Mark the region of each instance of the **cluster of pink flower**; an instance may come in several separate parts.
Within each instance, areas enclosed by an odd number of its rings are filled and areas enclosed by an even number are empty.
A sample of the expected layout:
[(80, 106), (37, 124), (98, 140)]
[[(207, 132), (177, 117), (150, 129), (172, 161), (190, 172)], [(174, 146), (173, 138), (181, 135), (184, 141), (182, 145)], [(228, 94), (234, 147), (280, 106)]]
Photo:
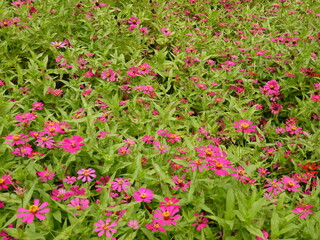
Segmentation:
[(55, 96), (59, 96), (63, 95), (63, 90), (61, 89), (57, 89), (49, 88), (46, 93), (46, 94)]
[[(60, 64), (57, 65), (62, 68), (62, 67), (66, 69), (74, 67), (65, 59), (65, 60), (62, 61), (62, 59), (64, 59), (64, 56), (62, 55), (58, 55), (60, 56), (56, 57), (55, 61)], [(56, 47), (55, 45), (56, 48), (58, 44), (60, 44), (55, 42)], [(64, 46), (63, 44), (62, 47)]]
[(127, 75), (131, 77), (131, 78), (135, 78), (137, 76), (151, 75), (155, 75), (155, 73), (150, 69), (150, 65), (147, 63), (143, 63), (137, 67), (135, 66), (131, 67), (127, 72)]
[(101, 74), (101, 78), (104, 79), (106, 79), (106, 81), (118, 81), (118, 76), (113, 69), (109, 68), (108, 69), (104, 69)]
[(162, 227), (165, 226), (176, 225), (177, 223), (176, 221), (182, 216), (176, 213), (178, 213), (180, 209), (180, 205), (176, 205), (180, 200), (174, 197), (170, 198), (165, 196), (164, 200), (166, 200), (164, 202), (160, 202), (159, 207), (159, 209), (155, 210), (154, 215), (153, 213), (152, 223), (146, 225), (147, 228), (152, 230), (152, 232), (156, 232), (158, 231), (166, 233), (166, 229)]
[[(61, 141), (57, 144), (54, 140), (52, 136), (54, 136), (58, 134), (62, 134), (66, 133), (66, 129), (68, 129), (71, 127), (65, 122), (61, 122), (49, 121), (44, 123), (44, 129), (40, 132), (35, 131), (31, 131), (28, 135), (22, 134), (24, 133), (18, 134), (13, 134), (6, 136), (7, 142), (10, 146), (23, 145), (18, 148), (15, 148), (12, 153), (16, 156), (27, 157), (31, 158), (39, 154), (39, 152), (33, 151), (31, 145), (26, 143), (31, 140), (27, 137), (35, 138), (36, 147), (37, 146), (50, 149), (57, 147), (61, 147), (62, 149), (71, 153), (75, 153), (82, 148), (80, 147), (84, 145), (82, 137), (75, 135), (72, 136), (72, 138), (66, 138)], [(23, 123), (28, 123), (32, 120), (29, 118), (18, 115), (18, 119), (22, 119)], [(31, 119), (33, 120), (34, 115)]]
[(20, 20), (22, 20), (18, 17), (14, 17), (10, 19), (4, 19), (0, 20), (0, 26), (4, 28), (7, 28), (13, 25), (20, 25)]
[(280, 36), (278, 37), (272, 38), (270, 39), (271, 41), (286, 45), (290, 46), (294, 46), (297, 45), (297, 44), (300, 40), (300, 38), (296, 37), (291, 37), (293, 38)]

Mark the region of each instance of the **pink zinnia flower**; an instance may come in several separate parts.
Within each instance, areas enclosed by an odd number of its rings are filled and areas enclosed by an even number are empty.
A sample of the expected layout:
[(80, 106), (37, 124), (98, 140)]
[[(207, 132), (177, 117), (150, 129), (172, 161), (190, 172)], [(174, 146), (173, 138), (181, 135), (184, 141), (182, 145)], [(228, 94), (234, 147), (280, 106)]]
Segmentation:
[(207, 162), (205, 160), (201, 159), (194, 159), (196, 160), (191, 160), (190, 163), (193, 163), (187, 166), (192, 168), (191, 169), (192, 171), (199, 170), (197, 171), (202, 172), (204, 168), (207, 169), (208, 169), (207, 164)]
[(110, 179), (110, 177), (108, 176), (104, 177), (102, 176), (101, 175), (100, 180), (99, 182), (97, 179), (95, 187), (96, 189), (96, 191), (102, 191), (105, 186), (106, 186)]
[(210, 220), (206, 217), (204, 217), (204, 213), (202, 211), (200, 214), (196, 213), (193, 215), (197, 217), (197, 218), (193, 224), (191, 225), (196, 226), (196, 230), (199, 231), (207, 226), (207, 224), (209, 221)]
[(209, 160), (208, 165), (210, 166), (209, 170), (210, 169), (215, 171), (215, 174), (223, 176), (223, 175), (227, 175), (230, 173), (224, 169), (231, 168), (230, 161), (221, 157), (216, 157)]
[(271, 192), (275, 195), (277, 195), (277, 194), (282, 192), (283, 191), (282, 188), (284, 188), (278, 185), (281, 183), (281, 182), (276, 179), (272, 179), (274, 180), (267, 180), (268, 183), (270, 183), (263, 186), (266, 187), (267, 187), (267, 191), (270, 192)]
[(173, 206), (179, 209), (180, 207), (180, 205), (174, 205), (177, 204), (180, 200), (175, 197), (169, 198), (170, 197), (165, 197), (164, 200), (166, 202), (161, 202), (159, 203), (159, 207), (166, 207)]
[(153, 198), (154, 194), (150, 189), (142, 188), (138, 189), (140, 190), (133, 192), (136, 193), (132, 196), (134, 197), (136, 201), (151, 202)]
[(96, 171), (91, 168), (87, 168), (89, 169), (82, 169), (77, 172), (80, 176), (77, 177), (78, 180), (82, 179), (82, 182), (91, 182), (93, 177), (94, 178), (97, 176), (94, 174), (95, 172)]
[(19, 134), (13, 134), (15, 135), (10, 135), (5, 138), (6, 139), (10, 141), (6, 141), (6, 143), (10, 143), (10, 146), (18, 145), (23, 144), (25, 144), (26, 141), (29, 141), (28, 136), (29, 135)]
[(152, 223), (144, 225), (149, 229), (153, 231), (151, 232), (155, 232), (159, 231), (165, 233), (166, 233), (166, 230), (164, 228), (160, 228), (165, 225), (164, 222), (161, 221), (156, 219), (152, 219)]
[(285, 176), (283, 176), (281, 181), (284, 185), (284, 187), (282, 188), (289, 190), (287, 191), (292, 191), (299, 192), (299, 190), (295, 188), (300, 187), (300, 186), (297, 181), (289, 177)]
[(48, 170), (41, 172), (38, 171), (36, 172), (38, 176), (38, 178), (43, 180), (43, 182), (46, 182), (51, 179), (55, 176), (55, 172), (52, 172), (52, 173)]
[(32, 109), (38, 110), (42, 110), (44, 105), (42, 102), (36, 102), (32, 104)]
[(12, 179), (10, 175), (4, 174), (0, 179), (0, 190), (3, 189), (8, 189), (8, 185), (11, 185), (12, 184), (11, 179)]
[(74, 176), (65, 176), (67, 177), (63, 179), (63, 183), (64, 182), (68, 184), (72, 184), (78, 179)]
[(136, 229), (140, 228), (139, 227), (139, 224), (137, 220), (131, 220), (128, 222), (128, 226), (135, 230)]
[(304, 203), (300, 204), (302, 205), (297, 205), (295, 206), (299, 207), (292, 210), (295, 214), (300, 215), (299, 218), (302, 219), (306, 219), (307, 217), (307, 215), (311, 215), (312, 213), (312, 205), (307, 205)]
[(154, 148), (157, 152), (158, 150), (158, 153), (164, 154), (165, 152), (169, 151), (168, 145), (161, 145), (159, 141), (154, 141)]
[(160, 28), (162, 32), (165, 36), (170, 36), (171, 32), (170, 30), (165, 27), (162, 27)]
[(182, 189), (183, 191), (187, 191), (187, 189), (188, 189), (191, 182), (192, 181), (189, 181), (185, 183), (184, 180), (186, 176), (187, 175), (183, 175), (181, 179), (177, 176), (175, 176), (172, 178), (173, 182), (177, 185), (173, 188), (174, 190), (178, 189)]
[(85, 198), (76, 198), (72, 200), (71, 200), (69, 205), (68, 203), (68, 206), (75, 207), (76, 207), (76, 210), (83, 210), (89, 207), (89, 200)]
[(247, 133), (254, 132), (256, 127), (255, 125), (251, 126), (249, 125), (252, 125), (252, 122), (248, 120), (241, 119), (240, 121), (235, 121), (235, 125), (232, 127), (236, 128), (236, 131), (241, 132), (241, 131), (245, 133)]
[(34, 205), (32, 205), (28, 208), (30, 209), (19, 208), (18, 211), (17, 218), (23, 218), (22, 222), (30, 223), (33, 222), (34, 218), (35, 217), (36, 217), (40, 220), (43, 220), (47, 218), (41, 213), (45, 213), (50, 212), (50, 209), (44, 207), (48, 206), (48, 202), (46, 202), (42, 203), (39, 207), (40, 200), (38, 199), (34, 199)]
[(74, 195), (72, 191), (67, 191), (67, 190), (63, 188), (58, 188), (60, 189), (56, 189), (52, 190), (51, 194), (51, 198), (57, 201), (67, 200), (70, 197)]
[[(118, 231), (115, 229), (111, 227), (113, 227), (117, 226), (117, 222), (116, 221), (110, 224), (111, 220), (109, 218), (105, 220), (105, 222), (102, 220), (98, 220), (98, 222), (94, 223), (94, 227), (95, 226), (98, 228), (94, 229), (94, 232), (98, 232), (98, 236), (100, 237), (106, 234), (107, 237), (109, 238), (113, 237), (112, 236), (112, 233), (115, 233)], [(113, 232), (111, 233), (109, 232)]]
[(81, 145), (82, 146), (85, 144), (81, 141), (83, 141), (83, 139), (82, 137), (77, 135), (73, 135), (72, 138), (66, 138), (58, 143), (62, 146), (60, 147), (64, 149), (62, 150), (72, 153), (74, 153), (81, 149)]
[(40, 133), (35, 142), (37, 142), (37, 146), (38, 146), (50, 149), (55, 147), (55, 141), (54, 141), (52, 136), (46, 136), (47, 134), (43, 132), (41, 133)]
[(179, 212), (179, 209), (174, 207), (175, 206), (170, 206), (168, 207), (160, 207), (160, 211), (159, 209), (155, 211), (154, 216), (153, 214), (154, 219), (157, 219), (166, 225), (175, 225), (177, 224), (176, 219), (177, 221), (180, 217), (180, 215), (174, 215)]
[(131, 149), (125, 146), (123, 147), (122, 147), (118, 149), (116, 150), (118, 150), (118, 154), (121, 155), (128, 155), (129, 154)]
[(106, 81), (118, 81), (118, 77), (115, 73), (114, 70), (113, 70), (110, 68), (106, 69), (104, 69), (101, 74), (101, 78), (104, 79), (106, 79)]
[(131, 185), (128, 179), (117, 178), (116, 177), (112, 183), (111, 181), (111, 187), (109, 187), (113, 190), (115, 190), (119, 192), (124, 191), (128, 190), (127, 189), (126, 187), (130, 187)]
[(276, 240), (274, 239), (269, 239), (268, 236), (269, 238), (269, 233), (263, 230), (261, 230), (263, 234), (264, 238), (262, 238), (257, 236), (256, 239), (257, 240)]

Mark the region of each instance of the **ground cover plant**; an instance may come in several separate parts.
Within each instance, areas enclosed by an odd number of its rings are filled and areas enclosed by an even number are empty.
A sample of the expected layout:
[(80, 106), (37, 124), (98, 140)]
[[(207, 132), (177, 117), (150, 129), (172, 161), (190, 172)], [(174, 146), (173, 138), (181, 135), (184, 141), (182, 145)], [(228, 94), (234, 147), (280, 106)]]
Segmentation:
[(288, 240), (319, 239), (320, 233), (319, 181), (320, 153), (320, 64), (319, 60), (320, 24), (320, 6), (309, 0), (277, 0), (273, 1), (247, 0), (136, 0), (79, 1), (75, 0), (19, 1), (0, 1), (0, 198), (0, 235), (2, 239), (112, 239), (127, 240), (184, 239), (263, 240), (267, 239)]

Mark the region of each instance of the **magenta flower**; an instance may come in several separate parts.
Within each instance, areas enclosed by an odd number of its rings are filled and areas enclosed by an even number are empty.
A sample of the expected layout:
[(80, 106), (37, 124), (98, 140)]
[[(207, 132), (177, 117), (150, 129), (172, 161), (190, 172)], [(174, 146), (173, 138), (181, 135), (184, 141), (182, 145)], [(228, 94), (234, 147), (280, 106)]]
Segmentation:
[(264, 238), (263, 238), (256, 236), (256, 240), (276, 240), (274, 239), (269, 239), (268, 236), (269, 238), (269, 233), (263, 230), (261, 230), (263, 234)]
[(52, 173), (48, 170), (41, 172), (38, 171), (36, 172), (38, 176), (38, 178), (43, 180), (43, 182), (46, 182), (51, 179), (55, 176), (55, 172), (52, 172)]
[(177, 204), (180, 200), (175, 197), (169, 198), (170, 197), (165, 197), (164, 200), (164, 202), (160, 202), (159, 205), (159, 207), (165, 207), (174, 206), (174, 207), (179, 209), (180, 207), (180, 205), (174, 205)]
[(62, 150), (72, 153), (74, 153), (81, 149), (81, 145), (82, 146), (85, 144), (81, 141), (83, 141), (83, 139), (82, 137), (77, 135), (73, 135), (72, 138), (66, 138), (58, 143), (62, 146), (60, 147), (64, 149)]
[(196, 213), (193, 215), (197, 217), (197, 218), (193, 224), (191, 225), (196, 226), (196, 230), (199, 231), (207, 226), (207, 224), (209, 221), (210, 220), (206, 217), (204, 217), (204, 213), (202, 211), (200, 214)]
[(227, 157), (227, 154), (218, 147), (211, 144), (207, 146), (203, 146), (197, 147), (194, 149), (199, 153), (198, 156), (201, 157), (207, 158), (214, 157)]
[(44, 136), (47, 134), (43, 132), (41, 133), (40, 133), (35, 142), (37, 142), (37, 146), (44, 147), (50, 149), (55, 147), (55, 141), (54, 141), (52, 136)]
[(278, 180), (276, 179), (272, 179), (274, 180), (268, 180), (266, 181), (270, 184), (264, 185), (264, 187), (267, 187), (267, 191), (270, 192), (271, 192), (275, 195), (277, 195), (277, 194), (282, 192), (283, 191), (282, 188), (284, 188), (278, 185), (282, 182), (278, 182)]
[(106, 81), (118, 81), (118, 77), (115, 73), (111, 68), (107, 68), (109, 69), (104, 69), (101, 74), (101, 78), (104, 79), (106, 79)]
[(78, 180), (82, 179), (82, 182), (91, 182), (93, 177), (94, 178), (97, 176), (94, 174), (95, 172), (96, 171), (91, 168), (87, 168), (89, 169), (82, 169), (77, 172), (80, 176), (77, 177)]
[(17, 218), (23, 218), (22, 222), (30, 223), (33, 222), (34, 218), (35, 217), (36, 217), (40, 220), (43, 220), (47, 218), (41, 213), (45, 213), (50, 212), (50, 209), (44, 207), (48, 206), (48, 202), (46, 202), (42, 203), (39, 207), (40, 200), (38, 199), (34, 199), (34, 205), (32, 205), (28, 208), (30, 209), (19, 208), (18, 211)]
[(116, 178), (115, 177), (114, 181), (111, 182), (111, 187), (110, 187), (111, 189), (119, 192), (124, 191), (128, 190), (127, 189), (126, 187), (130, 187), (131, 185), (128, 179)]
[(159, 231), (165, 233), (166, 233), (166, 230), (164, 228), (160, 228), (165, 225), (164, 222), (161, 221), (156, 219), (152, 219), (152, 223), (144, 225), (149, 229), (153, 231), (151, 232), (155, 232)]
[(98, 179), (96, 182), (96, 186), (95, 184), (96, 191), (102, 191), (109, 181), (110, 179), (110, 177), (108, 176), (105, 177), (101, 176), (100, 178), (100, 182)]
[(94, 226), (98, 227), (94, 229), (94, 232), (98, 232), (98, 236), (100, 237), (106, 234), (107, 237), (110, 238), (112, 237), (112, 233), (116, 233), (118, 231), (115, 229), (111, 227), (113, 227), (117, 226), (117, 222), (116, 221), (110, 224), (111, 218), (110, 220), (109, 218), (105, 220), (105, 222), (102, 220), (98, 220), (98, 222), (94, 223)]
[(125, 146), (123, 147), (122, 147), (118, 149), (116, 150), (118, 150), (118, 154), (121, 155), (128, 155), (129, 154), (131, 149)]
[(284, 185), (283, 188), (289, 190), (287, 191), (292, 191), (299, 192), (299, 190), (295, 188), (300, 187), (300, 186), (297, 181), (289, 177), (285, 176), (283, 176), (281, 181)]
[(166, 36), (170, 36), (171, 32), (170, 30), (165, 27), (161, 27), (161, 29), (162, 33)]
[(249, 125), (252, 125), (252, 122), (248, 120), (241, 119), (240, 121), (235, 121), (235, 125), (233, 127), (237, 128), (236, 129), (236, 131), (240, 132), (243, 131), (241, 132), (247, 133), (254, 132), (256, 127), (255, 125), (251, 126)]
[(51, 198), (57, 201), (67, 200), (70, 197), (74, 195), (75, 194), (71, 191), (67, 191), (67, 190), (63, 188), (60, 188), (52, 190), (51, 194)]
[(208, 163), (210, 167), (210, 169), (215, 171), (215, 174), (223, 176), (223, 175), (227, 175), (230, 173), (224, 169), (231, 168), (230, 161), (221, 157), (216, 157), (209, 160)]
[(177, 208), (173, 206), (168, 206), (170, 207), (160, 207), (160, 211), (159, 209), (155, 211), (154, 216), (153, 214), (154, 219), (158, 219), (160, 223), (161, 222), (165, 224), (163, 225), (175, 225), (177, 224), (176, 219), (177, 221), (180, 217), (180, 215), (174, 215), (179, 212), (179, 208)]
[(158, 150), (158, 153), (164, 154), (165, 152), (169, 151), (168, 145), (161, 145), (159, 141), (154, 141), (154, 148), (157, 152)]
[(33, 113), (32, 113), (27, 112), (22, 114), (18, 114), (15, 116), (15, 120), (20, 122), (28, 124), (28, 123), (36, 118), (36, 115)]
[(193, 171), (198, 170), (200, 172), (204, 171), (202, 170), (204, 169), (208, 169), (207, 164), (207, 162), (205, 160), (201, 159), (197, 159), (193, 160), (189, 160), (191, 161), (189, 162), (193, 164), (189, 164), (188, 167), (191, 167), (192, 172)]
[(142, 188), (138, 189), (140, 190), (133, 192), (136, 193), (132, 196), (134, 197), (136, 201), (151, 202), (153, 198), (154, 194), (150, 189)]
[(29, 141), (28, 136), (29, 135), (19, 134), (13, 134), (15, 135), (10, 135), (5, 138), (6, 139), (10, 141), (6, 141), (6, 143), (10, 143), (10, 146), (18, 145), (23, 144), (25, 144), (26, 141)]
[(312, 213), (312, 205), (307, 205), (304, 203), (300, 204), (302, 205), (297, 205), (295, 206), (299, 207), (292, 210), (295, 214), (300, 215), (299, 218), (302, 219), (306, 219), (307, 217), (307, 215), (311, 215)]
[(184, 180), (186, 176), (187, 175), (183, 175), (181, 179), (177, 176), (175, 176), (172, 178), (173, 182), (177, 185), (173, 188), (174, 190), (178, 189), (182, 189), (183, 191), (187, 191), (188, 187), (189, 188), (191, 181), (189, 181), (185, 183)]
[(68, 184), (73, 184), (77, 179), (77, 177), (73, 176), (65, 176), (67, 177), (63, 179), (63, 183), (64, 182)]
[(2, 189), (6, 189), (10, 188), (7, 186), (12, 184), (11, 180), (11, 176), (6, 174), (4, 174), (0, 179), (0, 190)]
[(44, 105), (42, 102), (36, 102), (32, 104), (32, 109), (38, 110), (42, 110)]
[(76, 210), (83, 210), (89, 207), (89, 200), (85, 198), (76, 198), (72, 200), (71, 200), (69, 205), (68, 203), (68, 206), (75, 207), (76, 207)]

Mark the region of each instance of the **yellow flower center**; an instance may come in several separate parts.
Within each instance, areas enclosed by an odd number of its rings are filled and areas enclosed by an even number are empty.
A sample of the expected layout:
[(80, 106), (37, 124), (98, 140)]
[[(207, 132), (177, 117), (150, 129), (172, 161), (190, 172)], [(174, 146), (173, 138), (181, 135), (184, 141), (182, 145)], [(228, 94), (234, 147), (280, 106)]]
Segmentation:
[(239, 170), (238, 173), (238, 175), (242, 176), (246, 173), (242, 170)]
[(38, 210), (38, 206), (36, 205), (32, 205), (29, 207), (29, 211), (32, 213), (36, 213)]
[(0, 184), (4, 183), (4, 179), (1, 178), (0, 180)]
[(146, 193), (142, 193), (141, 192), (140, 197), (144, 199), (145, 198), (147, 197)]
[(20, 134), (17, 134), (13, 135), (13, 140), (19, 140), (20, 138)]
[(205, 153), (207, 156), (213, 155), (212, 154), (212, 150), (208, 148), (206, 148)]
[(297, 127), (296, 126), (292, 126), (291, 128), (293, 131), (297, 129)]
[(163, 216), (165, 220), (169, 219), (170, 217), (170, 212), (167, 211), (163, 213)]
[(216, 163), (216, 168), (219, 169), (221, 169), (223, 166), (223, 164), (219, 162)]
[(241, 125), (240, 125), (243, 129), (247, 129), (249, 126), (249, 124), (247, 123), (241, 123)]
[(287, 186), (289, 187), (293, 187), (294, 186), (294, 182), (292, 181), (288, 181)]
[(108, 230), (109, 229), (109, 225), (108, 224), (104, 224), (106, 225), (102, 225), (104, 226), (102, 227), (104, 230)]
[(121, 180), (119, 180), (117, 181), (119, 185), (123, 185), (123, 181)]

